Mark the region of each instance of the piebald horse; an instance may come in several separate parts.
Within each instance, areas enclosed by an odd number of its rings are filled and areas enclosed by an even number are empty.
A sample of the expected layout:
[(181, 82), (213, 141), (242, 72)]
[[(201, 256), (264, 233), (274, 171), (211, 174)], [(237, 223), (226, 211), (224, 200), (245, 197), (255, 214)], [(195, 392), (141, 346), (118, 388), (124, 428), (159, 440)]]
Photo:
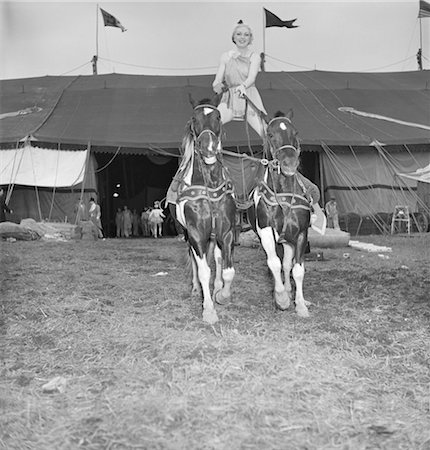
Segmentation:
[(193, 104), (194, 108), (192, 117), (188, 124), (183, 143), (184, 155), (180, 170), (182, 174), (176, 202), (176, 218), (185, 230), (185, 236), (191, 256), (193, 272), (192, 283), (192, 296), (203, 294), (203, 321), (213, 325), (218, 319), (212, 298), (210, 287), (211, 270), (208, 260), (208, 255), (213, 245), (216, 270), (213, 289), (213, 297), (218, 304), (225, 304), (231, 299), (231, 286), (235, 273), (233, 265), (234, 235), (236, 212), (233, 184), (223, 163), (221, 142), (222, 126), (220, 112), (208, 99), (201, 104)]
[[(302, 317), (308, 317), (309, 313), (303, 294), (304, 266), (304, 258), (308, 237), (308, 230), (311, 214), (311, 200), (307, 195), (305, 187), (298, 172), (300, 148), (296, 130), (291, 121), (293, 113), (291, 109), (286, 116), (280, 112), (268, 123), (266, 133), (266, 147), (268, 162), (264, 175), (257, 186), (253, 194), (254, 204), (250, 216), (267, 256), (267, 263), (274, 279), (274, 298), (276, 306), (283, 311), (288, 308), (292, 299), (292, 287), (290, 279), (291, 271), (296, 286), (295, 301), (295, 308), (298, 315)], [(278, 252), (283, 246), (283, 260), (279, 259)]]

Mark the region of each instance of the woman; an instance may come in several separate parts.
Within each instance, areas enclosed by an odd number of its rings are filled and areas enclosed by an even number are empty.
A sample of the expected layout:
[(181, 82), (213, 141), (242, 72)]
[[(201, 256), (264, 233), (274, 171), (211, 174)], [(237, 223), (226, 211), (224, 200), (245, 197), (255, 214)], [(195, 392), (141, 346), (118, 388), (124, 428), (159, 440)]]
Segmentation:
[[(220, 64), (213, 85), (213, 89), (219, 95), (227, 85), (228, 91), (224, 93), (218, 108), (221, 114), (222, 123), (226, 123), (232, 120), (242, 120), (245, 118), (252, 128), (263, 138), (265, 129), (265, 124), (256, 108), (266, 114), (259, 92), (255, 86), (255, 82), (260, 66), (260, 56), (249, 48), (253, 40), (252, 29), (240, 20), (233, 31), (232, 38), (236, 48), (227, 52), (222, 54)], [(247, 103), (244, 97), (245, 93), (255, 106)]]
[(149, 221), (152, 233), (154, 238), (160, 237), (161, 239), (162, 235), (162, 226), (163, 222), (166, 217), (163, 212), (163, 210), (159, 201), (155, 201), (154, 203), (154, 207), (150, 213), (149, 217)]

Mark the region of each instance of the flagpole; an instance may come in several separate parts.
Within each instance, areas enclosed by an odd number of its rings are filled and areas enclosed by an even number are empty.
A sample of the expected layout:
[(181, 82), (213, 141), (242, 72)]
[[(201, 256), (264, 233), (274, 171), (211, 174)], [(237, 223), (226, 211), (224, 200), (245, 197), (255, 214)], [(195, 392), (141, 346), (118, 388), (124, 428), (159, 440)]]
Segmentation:
[(97, 3), (96, 6), (96, 53), (93, 57), (91, 62), (92, 62), (93, 71), (93, 75), (97, 75), (97, 71), (98, 51), (98, 10), (99, 8)]
[(96, 4), (96, 56), (98, 59), (98, 12), (99, 6), (100, 5)]
[(262, 71), (265, 71), (265, 55), (266, 57), (265, 50), (265, 12), (263, 7), (263, 18), (262, 16), (263, 24), (263, 52), (261, 56), (261, 67)]
[(263, 22), (263, 52), (265, 55), (265, 18), (264, 7), (263, 9), (263, 18), (262, 16)]

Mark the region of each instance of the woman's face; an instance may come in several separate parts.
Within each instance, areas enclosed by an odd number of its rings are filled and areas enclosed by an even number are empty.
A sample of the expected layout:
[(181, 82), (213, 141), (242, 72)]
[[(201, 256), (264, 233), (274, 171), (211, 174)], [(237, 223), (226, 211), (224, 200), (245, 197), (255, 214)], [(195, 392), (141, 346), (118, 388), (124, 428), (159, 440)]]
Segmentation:
[(239, 26), (235, 31), (233, 35), (233, 39), (235, 43), (237, 46), (242, 48), (246, 47), (250, 44), (252, 39), (252, 35), (248, 27), (244, 26)]

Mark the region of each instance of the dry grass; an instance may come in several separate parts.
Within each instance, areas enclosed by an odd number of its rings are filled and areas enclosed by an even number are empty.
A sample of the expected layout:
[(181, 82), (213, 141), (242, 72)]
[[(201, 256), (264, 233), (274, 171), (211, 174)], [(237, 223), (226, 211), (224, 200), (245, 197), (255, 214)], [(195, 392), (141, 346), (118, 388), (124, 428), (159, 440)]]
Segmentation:
[[(292, 309), (282, 312), (275, 310), (271, 299), (271, 286), (262, 249), (237, 247), (235, 257), (234, 302), (224, 307), (216, 306), (220, 322), (213, 327), (201, 323), (201, 304), (189, 299), (189, 285), (185, 265), (185, 245), (173, 239), (54, 243), (30, 242), (1, 243), (2, 363), (0, 386), (0, 446), (9, 449), (81, 449), (316, 450), (349, 449), (430, 450), (430, 307), (429, 254), (430, 234), (414, 237), (366, 237), (360, 240), (393, 247), (388, 259), (352, 249), (323, 250), (326, 261), (306, 263), (305, 294), (313, 304), (310, 319), (298, 319)], [(68, 380), (64, 393), (44, 393), (41, 386), (58, 375)], [(167, 276), (152, 276), (161, 271), (169, 272)]]

